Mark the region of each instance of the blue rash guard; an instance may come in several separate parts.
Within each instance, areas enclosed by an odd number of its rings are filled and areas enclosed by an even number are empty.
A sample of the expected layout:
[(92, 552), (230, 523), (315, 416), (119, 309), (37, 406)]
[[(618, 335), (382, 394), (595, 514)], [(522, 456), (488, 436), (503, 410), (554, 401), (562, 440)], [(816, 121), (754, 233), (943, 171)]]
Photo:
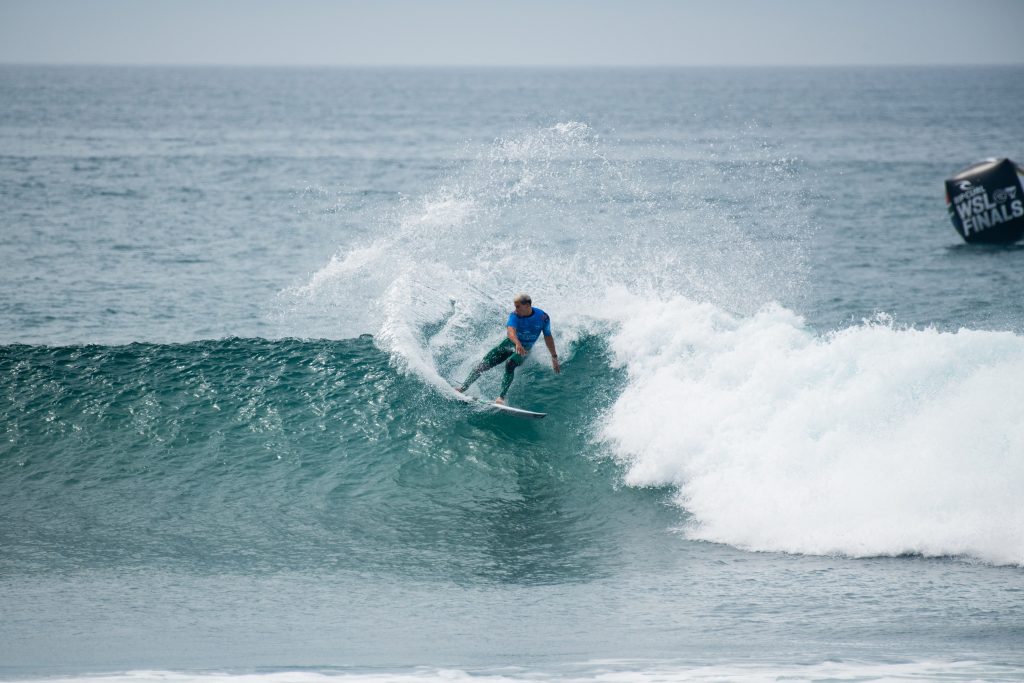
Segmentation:
[[(506, 336), (502, 341), (488, 352), (481, 363), (473, 369), (458, 391), (464, 392), (486, 371), (502, 362), (506, 362), (505, 371), (499, 395), (503, 400), (514, 378), (515, 369), (526, 359), (515, 353), (515, 347), (511, 339)], [(526, 350), (530, 349), (540, 336), (551, 337), (550, 318), (543, 310), (534, 307), (530, 316), (519, 316), (514, 312), (508, 317), (507, 326), (515, 328), (517, 337)]]
[(530, 349), (542, 333), (549, 338), (552, 334), (550, 327), (550, 318), (543, 310), (533, 307), (531, 316), (518, 316), (514, 311), (509, 315), (507, 326), (515, 328), (518, 339), (526, 349)]

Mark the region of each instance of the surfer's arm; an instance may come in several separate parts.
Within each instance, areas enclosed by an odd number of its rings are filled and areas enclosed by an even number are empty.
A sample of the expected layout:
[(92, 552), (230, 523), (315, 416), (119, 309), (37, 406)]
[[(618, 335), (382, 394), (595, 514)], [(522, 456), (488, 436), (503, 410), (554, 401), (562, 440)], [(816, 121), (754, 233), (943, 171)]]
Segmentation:
[(527, 352), (525, 348), (519, 340), (517, 335), (516, 328), (511, 325), (507, 327), (507, 333), (508, 339), (512, 341), (515, 346), (517, 354), (525, 358), (527, 354)]
[(545, 335), (544, 338), (545, 343), (550, 353), (553, 369), (556, 374), (560, 374), (560, 366), (557, 354), (553, 335)]

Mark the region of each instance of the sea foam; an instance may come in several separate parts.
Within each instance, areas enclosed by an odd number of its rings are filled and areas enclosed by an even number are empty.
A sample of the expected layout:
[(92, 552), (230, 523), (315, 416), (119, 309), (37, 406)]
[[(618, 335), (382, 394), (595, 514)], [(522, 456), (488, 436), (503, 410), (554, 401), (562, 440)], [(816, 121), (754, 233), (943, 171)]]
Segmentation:
[(626, 466), (626, 482), (633, 486), (676, 486), (677, 502), (693, 516), (683, 532), (690, 538), (729, 544), (743, 549), (862, 557), (910, 554), (970, 557), (997, 564), (1024, 565), (1024, 508), (1019, 501), (1024, 485), (1024, 338), (1008, 332), (901, 329), (884, 320), (868, 322), (824, 335), (815, 334), (790, 310), (771, 304), (752, 316), (735, 317), (714, 306), (679, 297), (662, 300), (639, 299), (621, 292), (611, 307), (620, 311), (620, 330), (610, 338), (615, 362), (628, 370), (629, 383), (608, 414), (600, 434)]
[(1019, 681), (1020, 668), (1006, 664), (987, 664), (974, 661), (952, 661), (930, 660), (884, 663), (832, 660), (819, 663), (785, 664), (771, 662), (755, 663), (688, 665), (666, 662), (618, 661), (587, 662), (550, 671), (510, 666), (481, 670), (423, 667), (408, 670), (351, 672), (342, 670), (306, 670), (251, 673), (155, 671), (131, 671), (123, 673), (47, 679), (53, 683), (513, 683), (553, 681), (565, 683), (671, 683), (688, 681), (768, 683), (783, 680), (797, 683), (807, 681), (911, 681), (930, 680), (957, 681)]

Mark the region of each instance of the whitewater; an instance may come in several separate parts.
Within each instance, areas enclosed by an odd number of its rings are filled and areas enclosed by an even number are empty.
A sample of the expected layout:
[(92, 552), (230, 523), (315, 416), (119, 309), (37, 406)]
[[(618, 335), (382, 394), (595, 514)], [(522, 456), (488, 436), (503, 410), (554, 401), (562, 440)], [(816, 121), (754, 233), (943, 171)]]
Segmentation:
[(879, 320), (821, 335), (810, 332), (796, 313), (773, 305), (748, 318), (735, 318), (710, 305), (678, 299), (631, 304), (636, 316), (611, 341), (616, 361), (627, 367), (631, 381), (609, 413), (601, 435), (615, 446), (616, 456), (628, 465), (626, 480), (631, 486), (677, 486), (677, 503), (694, 516), (683, 531), (690, 538), (725, 543), (749, 550), (866, 556), (892, 555), (954, 556), (1020, 566), (1024, 558), (1024, 514), (1016, 495), (1024, 481), (1022, 409), (1014, 399), (1020, 385), (1024, 340), (1013, 333), (901, 329)]

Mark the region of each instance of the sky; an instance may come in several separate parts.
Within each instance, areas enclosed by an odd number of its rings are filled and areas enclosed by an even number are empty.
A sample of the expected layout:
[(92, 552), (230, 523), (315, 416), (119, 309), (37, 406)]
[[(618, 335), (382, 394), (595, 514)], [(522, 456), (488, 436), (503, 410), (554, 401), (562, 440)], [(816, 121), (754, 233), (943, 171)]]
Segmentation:
[(1024, 64), (1024, 0), (318, 0), (0, 0), (0, 63), (71, 64), (521, 66), (588, 66), (932, 64)]

